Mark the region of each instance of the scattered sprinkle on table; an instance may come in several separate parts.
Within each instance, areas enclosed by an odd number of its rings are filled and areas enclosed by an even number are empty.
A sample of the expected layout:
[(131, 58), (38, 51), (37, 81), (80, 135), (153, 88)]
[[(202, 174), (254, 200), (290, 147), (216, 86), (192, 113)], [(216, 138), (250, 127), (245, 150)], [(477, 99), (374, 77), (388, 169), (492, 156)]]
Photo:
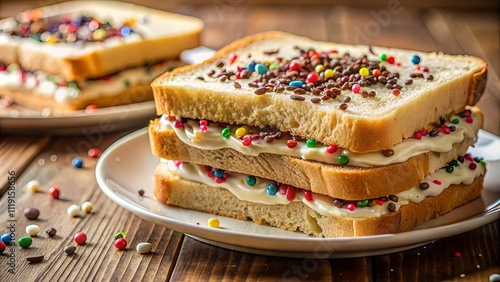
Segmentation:
[(118, 238), (115, 242), (115, 247), (120, 250), (125, 250), (127, 246), (127, 242), (125, 238)]
[(0, 254), (1, 254), (5, 251), (6, 247), (6, 244), (2, 241), (0, 241)]
[(220, 221), (216, 218), (210, 218), (207, 223), (208, 226), (214, 228), (219, 228), (220, 226)]
[(7, 234), (3, 234), (0, 238), (0, 239), (5, 245), (9, 245), (11, 243), (12, 239), (12, 237), (10, 233), (5, 233)]
[(71, 163), (72, 165), (77, 168), (83, 168), (84, 164), (83, 165), (83, 160), (81, 158), (77, 157), (75, 158), (71, 161)]
[(145, 192), (143, 189), (139, 189), (141, 190), (138, 190), (138, 194), (141, 196), (142, 196), (146, 193)]
[(49, 194), (53, 197), (51, 198), (58, 199), (59, 199), (60, 195), (60, 191), (58, 187), (54, 186), (53, 186), (49, 188)]
[(57, 231), (55, 228), (49, 227), (51, 228), (46, 229), (46, 231), (45, 231), (48, 236), (50, 237), (54, 237), (56, 235)]
[(74, 235), (74, 239), (75, 243), (79, 244), (77, 245), (82, 245), (86, 243), (87, 237), (85, 233), (83, 232), (79, 232)]
[(31, 207), (33, 208), (28, 208), (24, 210), (24, 215), (25, 215), (27, 219), (31, 220), (35, 220), (39, 217), (40, 213), (40, 211), (36, 208)]
[(136, 247), (136, 251), (141, 254), (146, 254), (152, 251), (152, 245), (148, 242), (140, 242)]
[(26, 190), (31, 192), (35, 192), (39, 191), (40, 187), (40, 185), (39, 181), (35, 180), (30, 180), (26, 185)]
[(76, 246), (72, 245), (69, 245), (64, 248), (64, 252), (68, 255), (70, 255), (74, 254), (76, 250)]
[(100, 156), (101, 152), (98, 148), (93, 148), (88, 151), (88, 156), (92, 158), (98, 158)]
[(29, 224), (31, 225), (27, 225), (25, 231), (26, 229), (26, 233), (30, 235), (32, 237), (37, 236), (40, 230), (40, 227), (38, 225), (34, 224)]
[(25, 249), (30, 247), (31, 246), (33, 241), (31, 237), (27, 236), (25, 236), (18, 239), (18, 244), (21, 248)]
[(44, 257), (44, 255), (39, 255), (41, 256), (31, 256), (26, 258), (27, 261), (31, 263), (35, 263), (43, 261)]
[(74, 205), (70, 205), (67, 210), (67, 214), (73, 217), (76, 217), (80, 215), (80, 209), (77, 205), (73, 204)]
[(92, 203), (88, 201), (87, 201), (83, 203), (82, 202), (81, 209), (82, 211), (88, 213), (90, 213), (92, 211), (93, 207), (93, 203)]

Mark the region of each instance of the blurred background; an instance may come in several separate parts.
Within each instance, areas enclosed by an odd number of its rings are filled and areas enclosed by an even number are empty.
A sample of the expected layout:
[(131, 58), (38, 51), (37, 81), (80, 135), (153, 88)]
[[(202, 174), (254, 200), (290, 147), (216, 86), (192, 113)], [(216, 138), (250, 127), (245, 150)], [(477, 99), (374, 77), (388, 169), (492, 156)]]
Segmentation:
[[(487, 88), (479, 105), (488, 113), (484, 129), (500, 135), (500, 81), (498, 77), (500, 70), (500, 1), (490, 1), (484, 0), (468, 1), (450, 0), (440, 1), (422, 0), (366, 0), (356, 1), (342, 0), (338, 1), (318, 0), (175, 0), (166, 1), (143, 0), (124, 1), (164, 10), (198, 17), (205, 22), (205, 29), (202, 36), (203, 45), (217, 49), (238, 38), (258, 32), (276, 29), (310, 37), (314, 39), (347, 43), (377, 45), (428, 51), (438, 51), (454, 54), (468, 54), (481, 57), (490, 64)], [(26, 9), (63, 2), (59, 0), (20, 0), (14, 1), (0, 0), (0, 17), (4, 18)]]

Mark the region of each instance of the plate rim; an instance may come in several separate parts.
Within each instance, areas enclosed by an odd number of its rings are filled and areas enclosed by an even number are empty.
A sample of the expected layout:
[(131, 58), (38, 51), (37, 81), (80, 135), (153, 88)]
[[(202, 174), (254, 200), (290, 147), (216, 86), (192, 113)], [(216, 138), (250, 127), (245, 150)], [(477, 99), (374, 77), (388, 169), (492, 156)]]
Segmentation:
[[(141, 206), (131, 205), (106, 185), (103, 168), (105, 162), (114, 151), (132, 140), (139, 138), (149, 138), (147, 130), (147, 126), (126, 135), (112, 143), (102, 154), (96, 163), (95, 174), (98, 185), (105, 195), (120, 206), (140, 217), (146, 220), (151, 221), (176, 231), (193, 235), (204, 239), (227, 244), (227, 242), (221, 241), (220, 236), (239, 236), (241, 244), (237, 246), (252, 248), (248, 243), (257, 240), (265, 240), (275, 247), (271, 248), (264, 247), (263, 250), (272, 250), (282, 252), (289, 252), (289, 249), (282, 247), (290, 243), (299, 244), (304, 244), (308, 246), (312, 244), (331, 244), (334, 249), (341, 245), (348, 245), (361, 242), (370, 241), (375, 245), (384, 241), (393, 242), (390, 247), (402, 246), (401, 243), (395, 243), (402, 240), (406, 241), (410, 238), (415, 238), (403, 245), (414, 245), (460, 234), (480, 227), (500, 218), (500, 198), (483, 212), (453, 223), (424, 229), (420, 229), (394, 234), (389, 234), (355, 237), (328, 238), (271, 236), (263, 234), (247, 233), (226, 229), (216, 229), (194, 224), (166, 216), (157, 214)], [(305, 253), (313, 251), (305, 251)]]

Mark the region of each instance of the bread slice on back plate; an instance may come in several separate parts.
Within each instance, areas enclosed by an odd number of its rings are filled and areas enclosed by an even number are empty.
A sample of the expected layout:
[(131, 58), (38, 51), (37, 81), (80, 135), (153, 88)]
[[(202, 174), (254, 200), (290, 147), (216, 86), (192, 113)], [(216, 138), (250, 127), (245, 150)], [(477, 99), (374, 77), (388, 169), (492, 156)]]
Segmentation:
[[(199, 65), (182, 67), (159, 77), (152, 83), (158, 114), (228, 123), (263, 127), (270, 126), (303, 138), (310, 138), (327, 145), (333, 144), (357, 152), (367, 152), (390, 148), (441, 117), (462, 111), (466, 105), (474, 105), (483, 92), (486, 79), (486, 63), (481, 59), (468, 56), (450, 55), (377, 47), (349, 45), (321, 42), (281, 32), (266, 32), (238, 40), (217, 52), (215, 56)], [(292, 61), (298, 62), (299, 67), (290, 66)], [(306, 78), (311, 71), (314, 77)], [(362, 67), (366, 67), (368, 72), (363, 72)], [(247, 70), (256, 70), (249, 75)]]

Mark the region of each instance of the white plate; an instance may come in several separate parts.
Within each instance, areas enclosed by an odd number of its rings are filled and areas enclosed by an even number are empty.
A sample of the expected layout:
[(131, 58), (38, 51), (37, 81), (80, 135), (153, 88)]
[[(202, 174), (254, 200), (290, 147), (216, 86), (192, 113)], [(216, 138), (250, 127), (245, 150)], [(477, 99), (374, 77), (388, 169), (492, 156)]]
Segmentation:
[[(29, 135), (42, 133), (46, 134), (67, 135), (78, 135), (93, 136), (97, 134), (106, 134), (115, 131), (133, 128), (140, 128), (146, 126), (150, 120), (156, 116), (154, 101), (148, 101), (133, 104), (111, 107), (101, 108), (92, 113), (86, 113), (82, 110), (73, 112), (68, 114), (52, 115), (45, 115), (41, 112), (32, 110), (16, 105), (11, 106), (4, 108), (0, 108), (0, 132), (21, 135)], [(182, 52), (181, 56), (184, 61), (190, 64), (198, 63), (212, 56), (215, 51), (204, 46)]]
[[(152, 196), (153, 172), (159, 160), (151, 154), (147, 129), (141, 129), (122, 138), (109, 147), (102, 155), (98, 161), (96, 168), (97, 181), (102, 190), (111, 200), (140, 217), (171, 229), (188, 234), (197, 240), (225, 248), (251, 253), (277, 256), (327, 258), (372, 256), (396, 252), (416, 247), (437, 239), (447, 237), (474, 229), (500, 218), (500, 175), (494, 172), (500, 171), (500, 159), (489, 159), (488, 168), (490, 172), (486, 174), (484, 189), (481, 197), (468, 204), (434, 220), (430, 220), (413, 231), (397, 234), (342, 238), (313, 238), (298, 232), (291, 232), (225, 217), (218, 217), (221, 223), (220, 229), (206, 227), (206, 221), (214, 215), (164, 205), (156, 201)], [(500, 151), (500, 138), (480, 130), (479, 139), (489, 139), (479, 142), (474, 150), (481, 150), (481, 144), (487, 144), (491, 150)], [(140, 188), (145, 190), (145, 196), (139, 196), (137, 192)]]

